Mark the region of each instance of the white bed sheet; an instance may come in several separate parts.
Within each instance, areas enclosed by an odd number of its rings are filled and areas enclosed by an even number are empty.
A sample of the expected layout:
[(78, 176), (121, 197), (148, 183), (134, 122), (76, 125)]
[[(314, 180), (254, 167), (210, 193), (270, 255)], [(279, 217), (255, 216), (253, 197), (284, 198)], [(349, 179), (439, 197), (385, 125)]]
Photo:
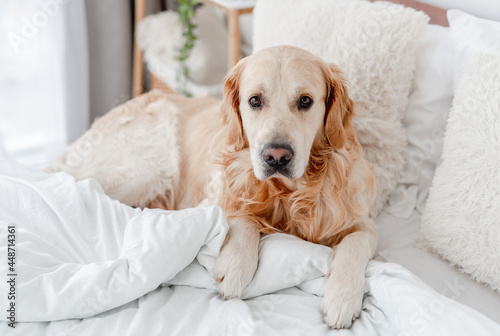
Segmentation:
[(449, 262), (443, 260), (438, 256), (416, 247), (415, 242), (419, 234), (421, 217), (419, 211), (415, 210), (408, 219), (401, 219), (384, 212), (376, 219), (379, 229), (379, 241), (376, 260), (398, 263), (420, 278), (438, 292), (447, 297), (457, 301), (478, 311), (500, 324), (500, 295), (487, 286), (472, 280), (468, 274), (461, 273), (457, 268), (451, 267)]
[[(306, 242), (288, 235), (273, 235), (263, 239), (260, 250), (258, 271), (244, 294), (245, 300), (236, 299), (225, 301), (216, 293), (210, 271), (227, 231), (227, 224), (220, 207), (199, 208), (176, 212), (133, 209), (108, 198), (97, 183), (91, 179), (78, 182), (64, 173), (48, 175), (32, 171), (0, 157), (0, 260), (6, 260), (7, 225), (16, 224), (17, 320), (16, 329), (8, 327), (5, 313), (0, 315), (0, 335), (258, 335), (436, 335), (500, 335), (500, 326), (474, 310), (448, 299), (434, 291), (412, 274), (397, 264), (374, 261), (369, 263), (366, 274), (366, 292), (361, 315), (350, 330), (332, 331), (322, 322), (319, 306), (323, 292), (324, 275), (328, 269), (330, 251), (326, 247)], [(0, 305), (6, 308), (6, 281), (0, 283)], [(7, 275), (6, 262), (0, 262), (0, 274)]]

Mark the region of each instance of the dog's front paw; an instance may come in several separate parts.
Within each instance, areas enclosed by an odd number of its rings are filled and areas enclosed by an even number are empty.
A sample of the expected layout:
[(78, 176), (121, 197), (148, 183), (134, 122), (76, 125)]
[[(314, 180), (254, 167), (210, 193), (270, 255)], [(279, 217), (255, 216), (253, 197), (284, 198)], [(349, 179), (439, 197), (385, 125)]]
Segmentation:
[(327, 323), (329, 327), (335, 329), (350, 328), (355, 319), (359, 317), (361, 311), (364, 292), (364, 278), (352, 282), (342, 281), (330, 277), (328, 280), (324, 298), (321, 304), (321, 309), (325, 323)]
[(243, 244), (239, 244), (235, 239), (230, 238), (228, 242), (221, 252), (215, 263), (214, 274), (217, 284), (218, 291), (225, 300), (241, 297), (243, 291), (251, 281), (257, 268), (258, 260), (258, 244), (257, 248)]

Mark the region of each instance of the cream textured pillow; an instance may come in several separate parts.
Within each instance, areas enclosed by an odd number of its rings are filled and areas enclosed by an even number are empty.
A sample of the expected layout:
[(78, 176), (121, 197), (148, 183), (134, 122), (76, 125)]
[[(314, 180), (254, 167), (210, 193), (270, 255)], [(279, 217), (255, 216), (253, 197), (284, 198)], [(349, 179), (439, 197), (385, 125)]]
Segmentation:
[(477, 280), (487, 284), (500, 293), (500, 55), (477, 53), (469, 59), (458, 84), (445, 135), (442, 162), (436, 172), (422, 220), (420, 245), (450, 261)]
[(340, 66), (349, 82), (350, 96), (357, 103), (355, 125), (357, 135), (364, 149), (366, 158), (373, 164), (376, 174), (377, 196), (370, 215), (374, 218), (382, 209), (390, 193), (395, 187), (405, 163), (403, 151), (406, 145), (406, 134), (402, 122), (407, 105), (415, 67), (415, 47), (418, 36), (424, 31), (428, 18), (425, 14), (409, 8), (383, 1), (371, 3), (366, 1), (318, 0), (289, 0), (285, 2), (278, 0), (258, 1), (254, 11), (254, 52), (268, 47), (285, 44), (302, 48)]

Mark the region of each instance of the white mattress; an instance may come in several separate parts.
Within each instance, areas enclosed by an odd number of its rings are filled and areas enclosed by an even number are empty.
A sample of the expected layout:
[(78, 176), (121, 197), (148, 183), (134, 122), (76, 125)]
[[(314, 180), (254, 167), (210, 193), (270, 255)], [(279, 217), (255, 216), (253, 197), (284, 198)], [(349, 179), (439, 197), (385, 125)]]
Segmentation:
[(384, 211), (377, 219), (380, 236), (377, 256), (377, 260), (393, 262), (401, 265), (413, 273), (439, 293), (470, 307), (480, 312), (500, 324), (500, 295), (490, 288), (471, 279), (469, 275), (462, 273), (457, 269), (450, 266), (448, 262), (441, 259), (437, 256), (416, 247), (415, 242), (420, 229), (420, 214), (417, 210), (407, 219), (396, 218)]

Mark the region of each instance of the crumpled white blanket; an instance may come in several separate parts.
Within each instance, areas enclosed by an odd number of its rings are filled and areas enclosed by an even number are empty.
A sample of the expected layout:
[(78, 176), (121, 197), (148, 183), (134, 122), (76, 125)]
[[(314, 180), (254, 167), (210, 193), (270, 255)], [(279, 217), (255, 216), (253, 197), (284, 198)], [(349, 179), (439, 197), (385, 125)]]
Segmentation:
[[(310, 243), (288, 235), (276, 234), (262, 239), (258, 271), (244, 294), (245, 299), (223, 300), (217, 293), (210, 271), (228, 229), (224, 214), (219, 207), (198, 208), (174, 212), (131, 208), (107, 197), (95, 180), (76, 181), (66, 173), (48, 174), (32, 171), (5, 158), (0, 158), (0, 303), (0, 335), (304, 335), (445, 335), (500, 335), (500, 326), (473, 310), (438, 294), (409, 272), (395, 264), (370, 261), (366, 273), (366, 292), (361, 315), (350, 330), (332, 331), (323, 324), (319, 306), (323, 292), (324, 275), (328, 268), (330, 252), (328, 248)], [(5, 280), (10, 271), (7, 267), (7, 228), (10, 224), (16, 226), (16, 271), (15, 329), (9, 326), (7, 307), (13, 301), (6, 298), (10, 288)]]

